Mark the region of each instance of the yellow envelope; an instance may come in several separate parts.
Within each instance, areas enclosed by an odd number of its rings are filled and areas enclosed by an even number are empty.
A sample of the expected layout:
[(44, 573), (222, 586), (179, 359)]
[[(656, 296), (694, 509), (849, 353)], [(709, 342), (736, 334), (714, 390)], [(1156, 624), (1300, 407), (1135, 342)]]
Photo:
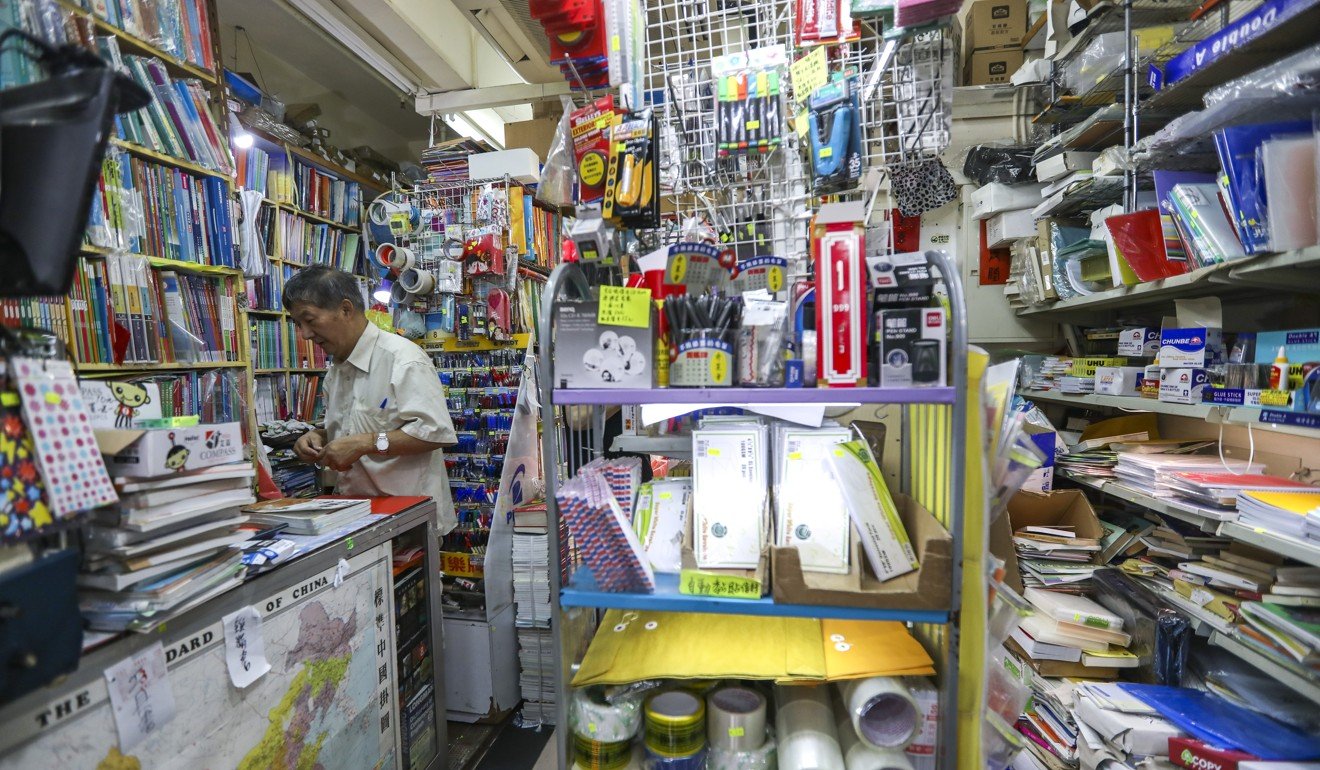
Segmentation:
[(935, 673), (932, 659), (925, 649), (903, 624), (896, 622), (841, 620), (822, 620), (822, 629), (826, 675), (829, 681), (835, 681), (880, 676), (923, 675)]

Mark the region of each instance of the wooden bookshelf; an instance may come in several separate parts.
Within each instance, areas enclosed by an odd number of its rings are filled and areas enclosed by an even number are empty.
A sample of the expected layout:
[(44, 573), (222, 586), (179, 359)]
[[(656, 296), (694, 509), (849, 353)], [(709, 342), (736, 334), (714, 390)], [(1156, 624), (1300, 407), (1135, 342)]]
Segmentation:
[(246, 368), (250, 365), (246, 359), (237, 361), (215, 362), (155, 363), (128, 363), (118, 364), (96, 363), (76, 363), (75, 368), (81, 372), (131, 373), (150, 371), (187, 371), (203, 369), (235, 369)]
[[(86, 18), (97, 32), (116, 37), (122, 50), (128, 53), (159, 58), (173, 76), (195, 78), (214, 88), (220, 82), (216, 73), (172, 55), (143, 39), (109, 23), (71, 0), (54, 0), (58, 5), (67, 11)], [(210, 17), (212, 24), (212, 39), (215, 40), (214, 31), (215, 10), (212, 6)], [(216, 55), (215, 60), (219, 62), (220, 58)]]
[(109, 142), (112, 146), (118, 147), (131, 154), (165, 165), (185, 170), (191, 173), (216, 177), (226, 181), (232, 187), (233, 182), (232, 176), (225, 172), (206, 168), (193, 162), (177, 158), (116, 137), (110, 137)]

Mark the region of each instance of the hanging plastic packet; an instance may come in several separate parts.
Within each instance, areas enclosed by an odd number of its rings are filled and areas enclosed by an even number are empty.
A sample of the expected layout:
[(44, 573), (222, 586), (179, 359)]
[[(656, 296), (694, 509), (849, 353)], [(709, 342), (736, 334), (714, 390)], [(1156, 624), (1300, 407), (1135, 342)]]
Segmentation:
[(815, 193), (839, 192), (855, 188), (862, 177), (862, 139), (861, 116), (855, 78), (833, 82), (819, 88), (808, 99), (808, 142)]
[(536, 194), (536, 199), (548, 205), (555, 207), (571, 206), (574, 202), (574, 186), (576, 179), (569, 115), (572, 109), (572, 103), (566, 96), (561, 99), (564, 110), (549, 148)]
[(659, 223), (658, 189), (659, 185), (658, 168), (655, 157), (657, 128), (652, 109), (647, 109), (629, 114), (610, 130), (610, 150), (602, 214), (605, 219), (617, 219), (627, 227), (642, 228), (658, 227)]
[(781, 85), (788, 62), (787, 54), (782, 45), (716, 57), (712, 62), (712, 72), (716, 77), (716, 106), (717, 154), (721, 157), (739, 154), (767, 153), (780, 145), (785, 132)]
[(745, 296), (741, 326), (738, 330), (736, 348), (738, 372), (737, 381), (744, 386), (761, 387), (783, 387), (785, 375), (784, 343), (787, 331), (788, 303), (764, 297)]

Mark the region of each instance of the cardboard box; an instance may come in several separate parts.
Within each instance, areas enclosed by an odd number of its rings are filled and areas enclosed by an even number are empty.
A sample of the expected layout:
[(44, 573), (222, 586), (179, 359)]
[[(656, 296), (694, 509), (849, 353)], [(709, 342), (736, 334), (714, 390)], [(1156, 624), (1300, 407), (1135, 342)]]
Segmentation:
[(988, 218), (996, 214), (1007, 211), (1032, 208), (1041, 202), (1041, 195), (1044, 185), (1040, 184), (1023, 184), (1010, 186), (998, 183), (991, 183), (980, 187), (971, 193), (971, 200), (973, 211), (973, 219), (979, 220)]
[(548, 157), (549, 149), (560, 122), (558, 117), (550, 117), (510, 123), (505, 124), (505, 145), (506, 149), (525, 148), (532, 150), (539, 158), (544, 159)]
[(1102, 539), (1105, 533), (1089, 501), (1080, 489), (1058, 490), (1045, 495), (1019, 492), (1009, 499), (1007, 510), (1012, 530), (1017, 531), (1029, 526), (1071, 526), (1077, 537)]
[(989, 249), (1003, 248), (1011, 245), (1017, 239), (1032, 237), (1036, 235), (1036, 224), (1031, 207), (997, 213), (989, 219), (986, 226), (986, 239)]
[(243, 442), (240, 422), (132, 431), (96, 430), (97, 438), (103, 449), (115, 443), (122, 447), (106, 455), (106, 468), (113, 477), (149, 478), (209, 467), (243, 460)]
[(880, 387), (942, 386), (946, 384), (946, 324), (945, 311), (941, 308), (910, 308), (906, 309), (883, 309), (877, 314), (876, 337)]
[(1099, 152), (1066, 151), (1041, 160), (1035, 166), (1036, 176), (1039, 182), (1051, 182), (1069, 175), (1078, 170), (1091, 169), (1094, 161), (1100, 156)]
[(1225, 363), (1226, 355), (1221, 329), (1205, 327), (1189, 327), (1189, 328), (1162, 329), (1158, 356), (1160, 368), (1200, 368)]
[(1185, 404), (1198, 404), (1202, 402), (1204, 392), (1210, 384), (1210, 372), (1200, 368), (1161, 368), (1160, 375), (1159, 400), (1163, 402)]
[(648, 388), (653, 386), (654, 354), (653, 322), (646, 328), (626, 326), (602, 325), (598, 323), (599, 301), (563, 302), (555, 308), (555, 328), (556, 352), (554, 359), (554, 386), (558, 388)]
[(1024, 52), (1017, 46), (993, 48), (972, 51), (967, 58), (964, 74), (963, 86), (1006, 84), (1014, 73), (1021, 67), (1025, 60)]
[(947, 575), (952, 563), (952, 538), (931, 514), (909, 497), (895, 493), (894, 499), (905, 528), (914, 546), (919, 564), (916, 570), (881, 583), (874, 575), (857, 539), (853, 537), (850, 571), (846, 574), (802, 572), (797, 549), (776, 547), (770, 550), (773, 580), (773, 594), (776, 602), (784, 603), (910, 610), (941, 610), (947, 608), (951, 597)]
[(1160, 348), (1160, 330), (1152, 327), (1134, 327), (1120, 330), (1117, 346), (1117, 354), (1121, 356), (1128, 356), (1150, 358), (1158, 355)]
[(1028, 29), (1028, 3), (1024, 0), (977, 0), (970, 7), (964, 19), (964, 34), (966, 50), (971, 51), (1012, 46), (1019, 48)]
[(1095, 394), (1139, 397), (1141, 393), (1141, 383), (1145, 375), (1145, 367), (1097, 367), (1095, 374)]

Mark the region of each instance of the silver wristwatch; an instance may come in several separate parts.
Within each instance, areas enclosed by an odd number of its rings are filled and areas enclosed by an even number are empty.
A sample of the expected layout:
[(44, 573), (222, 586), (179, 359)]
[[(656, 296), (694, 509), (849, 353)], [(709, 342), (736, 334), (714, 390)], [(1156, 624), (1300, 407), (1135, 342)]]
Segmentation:
[(376, 436), (375, 447), (378, 453), (383, 454), (387, 453), (389, 448), (389, 443), (388, 434), (385, 432), (379, 432)]

